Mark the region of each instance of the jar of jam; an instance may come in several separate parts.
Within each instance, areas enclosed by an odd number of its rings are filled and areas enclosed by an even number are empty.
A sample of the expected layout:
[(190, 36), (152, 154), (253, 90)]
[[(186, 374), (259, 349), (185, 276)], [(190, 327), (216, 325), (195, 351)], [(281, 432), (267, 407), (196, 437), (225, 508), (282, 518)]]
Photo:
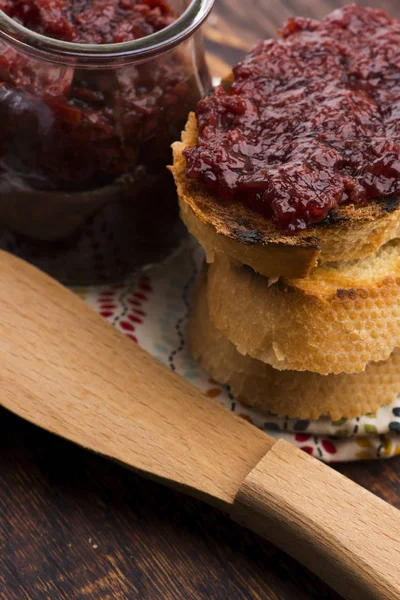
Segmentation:
[(160, 260), (180, 244), (184, 231), (179, 219), (175, 189), (172, 178), (166, 167), (171, 161), (170, 143), (178, 139), (189, 112), (211, 87), (199, 28), (212, 8), (213, 0), (39, 0), (0, 0), (0, 232), (0, 247), (21, 256), (65, 283), (89, 284), (120, 280), (131, 271)]

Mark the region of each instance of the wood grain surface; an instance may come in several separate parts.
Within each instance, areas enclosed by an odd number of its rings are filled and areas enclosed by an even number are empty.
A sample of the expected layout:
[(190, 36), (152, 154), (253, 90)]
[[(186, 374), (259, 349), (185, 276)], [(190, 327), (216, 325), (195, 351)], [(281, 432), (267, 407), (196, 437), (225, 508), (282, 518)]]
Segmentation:
[[(2, 409), (0, 413), (0, 600), (109, 600), (113, 599), (130, 600), (302, 600), (319, 599), (334, 600), (339, 597), (295, 562), (260, 538), (235, 524), (215, 509), (141, 478), (127, 470), (40, 430)], [(216, 6), (206, 28), (210, 65), (214, 75), (222, 75), (230, 64), (237, 62), (258, 38), (272, 35), (290, 13), (319, 16), (345, 3), (331, 0), (216, 0)], [(387, 461), (356, 463), (337, 467), (342, 472), (400, 509), (400, 458)], [(365, 4), (379, 6), (400, 17), (399, 0), (368, 0)]]

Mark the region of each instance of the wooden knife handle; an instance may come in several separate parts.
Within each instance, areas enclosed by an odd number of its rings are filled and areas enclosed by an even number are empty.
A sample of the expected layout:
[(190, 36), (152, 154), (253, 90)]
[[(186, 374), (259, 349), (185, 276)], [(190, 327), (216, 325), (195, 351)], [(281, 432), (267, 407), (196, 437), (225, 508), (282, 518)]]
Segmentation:
[(287, 442), (280, 439), (248, 475), (236, 496), (231, 514), (232, 518), (271, 541), (318, 575), (345, 598), (352, 600), (400, 600), (400, 512), (369, 492)]

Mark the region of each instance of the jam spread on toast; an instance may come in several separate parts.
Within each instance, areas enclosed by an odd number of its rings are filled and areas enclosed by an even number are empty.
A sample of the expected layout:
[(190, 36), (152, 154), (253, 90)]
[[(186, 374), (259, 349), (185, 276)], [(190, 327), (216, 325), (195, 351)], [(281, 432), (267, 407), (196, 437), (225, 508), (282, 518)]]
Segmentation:
[(243, 62), (233, 69), (233, 84), (219, 86), (212, 94), (198, 103), (196, 113), (199, 133), (196, 145), (186, 149), (186, 176), (198, 181), (222, 202), (239, 201), (273, 221), (279, 229), (287, 233), (294, 233), (324, 220), (332, 209), (344, 204), (365, 205), (374, 200), (400, 193), (400, 25), (381, 11), (351, 5), (333, 12), (321, 21), (303, 18), (290, 18), (281, 30), (279, 39), (260, 41)]

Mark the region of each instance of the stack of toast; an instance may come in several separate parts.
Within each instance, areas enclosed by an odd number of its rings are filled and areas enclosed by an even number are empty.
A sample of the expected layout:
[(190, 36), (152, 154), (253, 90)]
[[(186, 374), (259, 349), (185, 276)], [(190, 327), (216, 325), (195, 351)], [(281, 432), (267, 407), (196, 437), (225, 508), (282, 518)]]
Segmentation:
[(197, 181), (186, 176), (184, 148), (195, 145), (197, 140), (197, 117), (191, 113), (181, 142), (175, 143), (173, 172), (177, 186), (182, 217), (188, 229), (205, 249), (206, 263), (197, 290), (189, 330), (189, 342), (192, 354), (216, 381), (230, 386), (233, 394), (245, 404), (290, 417), (313, 418), (328, 414), (333, 420), (374, 412), (382, 405), (390, 404), (400, 392), (400, 200), (392, 196), (372, 202), (365, 206), (341, 205), (324, 220), (292, 235), (286, 235), (267, 219), (238, 202), (223, 205)]

